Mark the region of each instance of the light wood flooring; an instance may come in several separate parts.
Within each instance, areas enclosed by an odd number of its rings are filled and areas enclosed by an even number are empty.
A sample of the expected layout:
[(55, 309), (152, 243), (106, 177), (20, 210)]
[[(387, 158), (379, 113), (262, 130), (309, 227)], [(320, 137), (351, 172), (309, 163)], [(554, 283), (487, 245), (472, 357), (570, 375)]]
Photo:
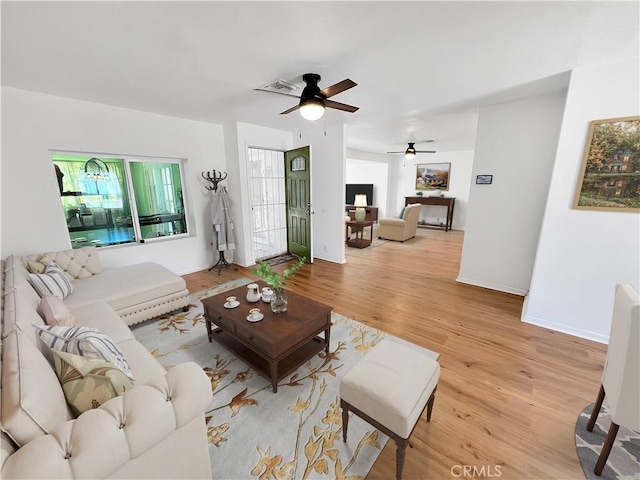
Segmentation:
[[(333, 306), (334, 311), (440, 353), (441, 375), (430, 424), (421, 418), (411, 438), (404, 469), (404, 479), (482, 478), (529, 479), (584, 479), (574, 444), (574, 429), (577, 416), (585, 406), (595, 400), (606, 354), (606, 346), (520, 322), (523, 297), (457, 283), (463, 237), (463, 232), (419, 229), (417, 237), (404, 243), (390, 242), (363, 249), (347, 248), (347, 264), (341, 265), (320, 260), (305, 266), (287, 288)], [(238, 271), (200, 272), (185, 276), (190, 292), (244, 276), (254, 278), (250, 270), (239, 267)], [(368, 475), (368, 479), (395, 479), (395, 444), (390, 440)]]

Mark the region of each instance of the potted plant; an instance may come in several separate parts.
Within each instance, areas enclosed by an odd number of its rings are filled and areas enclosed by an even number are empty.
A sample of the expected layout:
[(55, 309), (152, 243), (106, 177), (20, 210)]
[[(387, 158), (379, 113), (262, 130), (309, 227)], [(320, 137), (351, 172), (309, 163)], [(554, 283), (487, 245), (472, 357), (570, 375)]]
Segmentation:
[(288, 303), (287, 297), (283, 287), (285, 283), (295, 275), (306, 261), (306, 256), (298, 259), (296, 263), (290, 267), (284, 270), (282, 274), (278, 273), (270, 266), (263, 261), (258, 261), (258, 266), (253, 269), (253, 273), (263, 279), (266, 283), (272, 287), (273, 291), (270, 302), (271, 310), (275, 313), (281, 313), (286, 311)]

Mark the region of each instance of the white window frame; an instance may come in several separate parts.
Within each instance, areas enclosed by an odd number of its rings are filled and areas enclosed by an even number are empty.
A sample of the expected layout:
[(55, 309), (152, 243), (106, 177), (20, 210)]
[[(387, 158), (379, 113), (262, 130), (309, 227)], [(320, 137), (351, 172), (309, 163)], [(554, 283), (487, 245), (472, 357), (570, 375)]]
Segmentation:
[[(135, 241), (119, 244), (99, 246), (100, 249), (115, 248), (121, 248), (152, 243), (182, 239), (192, 236), (194, 228), (190, 218), (191, 206), (188, 200), (187, 187), (185, 180), (185, 164), (188, 159), (171, 157), (151, 157), (124, 155), (115, 153), (104, 153), (58, 150), (49, 150), (49, 155), (52, 160), (54, 155), (60, 155), (96, 158), (104, 157), (122, 159), (124, 166), (125, 184), (129, 198), (133, 228), (135, 237)], [(154, 163), (164, 163), (177, 164), (179, 168), (182, 193), (182, 199), (184, 211), (184, 219), (186, 232), (172, 235), (148, 238), (142, 238), (141, 228), (136, 201), (130, 164), (133, 162)]]
[[(136, 157), (122, 156), (125, 164), (125, 173), (132, 211), (133, 228), (138, 242), (132, 242), (132, 244), (139, 244), (152, 243), (184, 238), (191, 236), (188, 218), (188, 209), (185, 191), (184, 172), (184, 159), (149, 157)], [(183, 194), (184, 211), (186, 232), (181, 234), (177, 234), (166, 236), (147, 238), (142, 238), (140, 222), (131, 172), (130, 165), (131, 162), (155, 163), (169, 163), (178, 164), (180, 172), (181, 185)], [(124, 247), (129, 244), (123, 244)]]

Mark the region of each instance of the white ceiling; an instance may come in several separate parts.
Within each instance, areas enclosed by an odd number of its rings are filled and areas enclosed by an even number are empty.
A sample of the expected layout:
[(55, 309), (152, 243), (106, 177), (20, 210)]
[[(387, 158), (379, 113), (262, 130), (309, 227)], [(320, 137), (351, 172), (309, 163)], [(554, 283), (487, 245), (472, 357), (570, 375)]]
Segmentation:
[(251, 90), (278, 79), (298, 80), (302, 73), (314, 72), (322, 75), (321, 89), (349, 77), (359, 85), (332, 99), (361, 107), (354, 115), (331, 110), (316, 125), (347, 123), (347, 147), (377, 153), (402, 149), (405, 142), (432, 139), (436, 142), (423, 147), (440, 151), (464, 150), (474, 148), (477, 107), (567, 88), (570, 69), (638, 55), (639, 27), (639, 2), (418, 2), (162, 2), (2, 2), (2, 85), (162, 114), (216, 123), (232, 120), (296, 131), (306, 122), (296, 113), (283, 116), (278, 113), (296, 104), (296, 99)]

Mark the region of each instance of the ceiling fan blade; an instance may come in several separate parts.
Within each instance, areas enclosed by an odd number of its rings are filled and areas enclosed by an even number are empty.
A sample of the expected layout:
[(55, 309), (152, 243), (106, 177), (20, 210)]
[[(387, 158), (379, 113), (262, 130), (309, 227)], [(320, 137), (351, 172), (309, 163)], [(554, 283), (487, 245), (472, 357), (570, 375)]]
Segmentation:
[(282, 115), (290, 113), (295, 111), (299, 109), (300, 107), (299, 103), (298, 105), (295, 106), (291, 108), (280, 113)]
[(319, 92), (324, 98), (328, 98), (354, 87), (358, 85), (350, 79), (346, 79), (331, 86), (327, 87)]
[(352, 113), (353, 113), (360, 109), (357, 107), (330, 100), (325, 100), (325, 107), (340, 110)]
[(385, 152), (388, 154), (403, 154), (407, 151), (387, 151), (389, 152)]

